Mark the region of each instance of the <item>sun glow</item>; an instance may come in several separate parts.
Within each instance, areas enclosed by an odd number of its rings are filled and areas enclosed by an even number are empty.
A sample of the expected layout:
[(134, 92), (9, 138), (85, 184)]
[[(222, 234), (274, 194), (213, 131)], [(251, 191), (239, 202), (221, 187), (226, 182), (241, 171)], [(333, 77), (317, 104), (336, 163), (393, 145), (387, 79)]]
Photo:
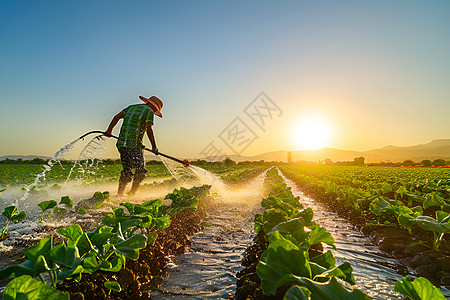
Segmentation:
[(327, 146), (330, 141), (331, 137), (331, 128), (328, 121), (318, 116), (309, 116), (301, 119), (298, 124), (294, 127), (293, 138), (296, 146), (300, 148), (300, 150), (316, 150)]

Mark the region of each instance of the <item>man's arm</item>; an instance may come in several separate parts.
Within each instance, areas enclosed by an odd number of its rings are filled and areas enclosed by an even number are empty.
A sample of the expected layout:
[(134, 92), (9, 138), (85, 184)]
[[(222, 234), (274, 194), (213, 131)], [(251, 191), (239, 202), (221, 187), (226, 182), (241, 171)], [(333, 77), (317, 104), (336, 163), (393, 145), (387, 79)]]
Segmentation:
[(111, 136), (113, 128), (114, 128), (118, 121), (124, 117), (124, 113), (122, 112), (121, 112), (114, 116), (109, 125), (107, 130), (105, 131), (105, 135), (107, 136)]
[(158, 154), (158, 149), (157, 149), (155, 140), (154, 135), (152, 128), (153, 124), (152, 122), (147, 122), (146, 125), (146, 129), (147, 135), (151, 143), (152, 147), (152, 151), (156, 154)]

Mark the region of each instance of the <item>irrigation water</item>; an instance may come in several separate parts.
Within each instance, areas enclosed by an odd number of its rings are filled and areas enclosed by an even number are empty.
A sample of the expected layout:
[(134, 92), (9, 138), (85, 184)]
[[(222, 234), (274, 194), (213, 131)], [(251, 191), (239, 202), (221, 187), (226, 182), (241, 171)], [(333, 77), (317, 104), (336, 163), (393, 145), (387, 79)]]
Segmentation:
[(72, 149), (74, 144), (80, 140), (80, 138), (77, 138), (77, 139), (67, 144), (57, 151), (52, 158), (48, 161), (47, 165), (44, 165), (44, 170), (42, 173), (38, 174), (33, 183), (25, 187), (25, 193), (21, 199), (19, 200), (16, 199), (15, 204), (12, 205), (18, 206), (20, 201), (21, 203), (25, 202), (25, 201), (28, 197), (32, 188), (37, 186), (42, 180), (45, 180), (45, 177), (46, 173), (50, 171), (55, 164), (59, 163), (59, 162), (63, 157), (65, 153)]
[(178, 257), (173, 259), (173, 263), (169, 265), (164, 277), (159, 283), (158, 289), (152, 292), (152, 299), (227, 299), (235, 294), (236, 284), (236, 273), (242, 269), (241, 263), (245, 249), (252, 244), (254, 235), (253, 228), (253, 218), (256, 212), (260, 212), (260, 202), (263, 196), (263, 184), (265, 172), (241, 187), (230, 187), (219, 178), (211, 173), (201, 168), (192, 166), (192, 170), (204, 184), (210, 184), (213, 192), (213, 200), (207, 210), (208, 214), (205, 221), (211, 225), (205, 227), (203, 231), (194, 235), (191, 240), (192, 244), (185, 253)]

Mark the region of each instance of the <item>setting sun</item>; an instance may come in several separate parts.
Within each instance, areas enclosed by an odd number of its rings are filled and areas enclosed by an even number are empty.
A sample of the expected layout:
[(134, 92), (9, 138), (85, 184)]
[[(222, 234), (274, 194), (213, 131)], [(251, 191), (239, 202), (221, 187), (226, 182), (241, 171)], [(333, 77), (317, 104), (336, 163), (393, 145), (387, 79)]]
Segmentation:
[(294, 128), (293, 137), (295, 145), (302, 150), (316, 150), (325, 147), (330, 142), (331, 134), (331, 130), (328, 121), (320, 117), (316, 116), (307, 116), (309, 117), (302, 118), (299, 122)]

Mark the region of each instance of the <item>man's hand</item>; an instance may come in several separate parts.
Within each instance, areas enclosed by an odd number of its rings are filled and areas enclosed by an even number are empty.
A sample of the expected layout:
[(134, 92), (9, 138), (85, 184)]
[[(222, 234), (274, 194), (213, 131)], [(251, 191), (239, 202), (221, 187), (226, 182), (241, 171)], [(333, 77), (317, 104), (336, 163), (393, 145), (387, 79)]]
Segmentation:
[(154, 148), (153, 146), (152, 151), (155, 155), (158, 155), (159, 153), (157, 148), (155, 146)]
[(112, 136), (112, 132), (108, 130), (104, 132), (104, 135), (108, 137), (111, 137)]

